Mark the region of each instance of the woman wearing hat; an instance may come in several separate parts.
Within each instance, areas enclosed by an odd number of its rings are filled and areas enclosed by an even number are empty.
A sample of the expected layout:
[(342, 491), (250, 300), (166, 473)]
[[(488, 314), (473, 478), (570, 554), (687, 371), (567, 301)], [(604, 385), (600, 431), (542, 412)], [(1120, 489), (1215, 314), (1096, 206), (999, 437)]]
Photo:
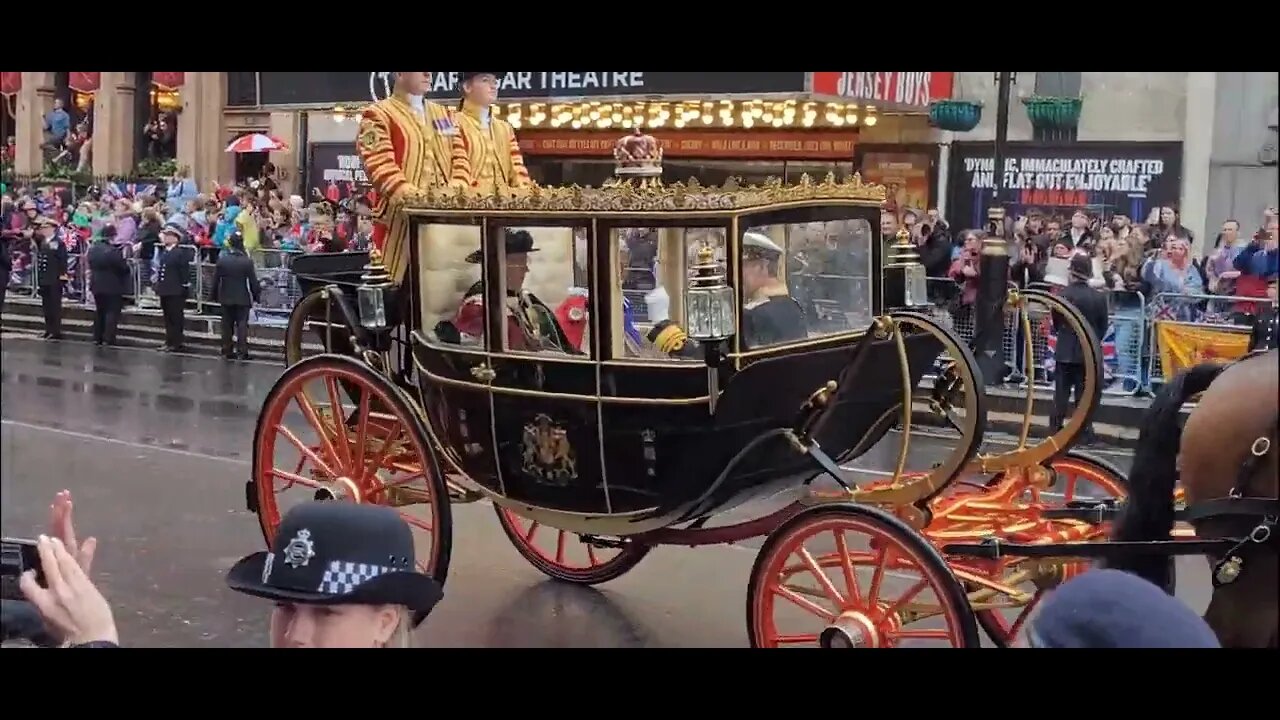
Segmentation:
[(121, 249), (112, 242), (117, 236), (117, 227), (109, 224), (102, 227), (89, 250), (87, 259), (90, 271), (89, 282), (94, 301), (93, 338), (95, 345), (115, 345), (118, 320), (123, 306), (123, 296), (131, 291), (130, 285), (131, 271)]
[(496, 102), (501, 78), (506, 74), (499, 72), (462, 72), (462, 98), (457, 115), (458, 132), (452, 139), (450, 183), (472, 189), (479, 194), (493, 194), (498, 186), (516, 188), (529, 186), (531, 181), (512, 127), (507, 121), (492, 116), (492, 106)]
[(272, 550), (255, 553), (240, 560), (227, 574), (227, 583), (235, 591), (275, 602), (270, 624), (271, 648), (301, 648), (410, 647), (412, 631), (443, 597), (441, 583), (415, 569), (415, 550), (411, 529), (395, 510), (382, 506), (335, 502), (308, 502), (292, 508), (281, 522), (272, 543)]

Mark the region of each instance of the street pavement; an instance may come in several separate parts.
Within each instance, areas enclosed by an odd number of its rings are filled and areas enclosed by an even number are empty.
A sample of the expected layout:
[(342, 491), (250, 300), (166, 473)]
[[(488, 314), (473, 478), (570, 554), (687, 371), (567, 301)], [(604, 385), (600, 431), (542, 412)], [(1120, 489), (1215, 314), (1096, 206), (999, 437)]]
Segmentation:
[[(101, 539), (93, 575), (115, 607), (123, 641), (130, 646), (262, 647), (266, 645), (269, 604), (227, 591), (223, 574), (240, 557), (264, 547), (256, 517), (245, 509), (244, 490), (258, 409), (282, 367), (272, 362), (225, 363), (211, 359), (67, 342), (49, 343), (7, 333), (3, 338), (0, 455), (0, 526), (6, 536), (29, 536), (44, 531), (49, 501), (60, 488), (73, 491), (79, 533)], [(750, 570), (762, 540), (700, 549), (658, 547), (628, 575), (594, 589), (564, 585), (548, 580), (518, 555), (499, 527), (492, 506), (484, 502), (454, 507), (453, 552), (445, 599), (418, 633), (419, 645), (442, 647), (747, 647), (744, 602)], [(1199, 611), (1207, 604), (1208, 582), (1199, 558), (1180, 560), (1179, 596)], [(925, 469), (948, 449), (945, 441), (916, 435), (909, 467)], [(897, 451), (893, 436), (857, 462), (872, 472), (891, 469)], [(735, 510), (733, 520), (748, 519), (784, 502), (779, 499)], [(1127, 470), (1129, 455), (1102, 450), (1096, 453)]]

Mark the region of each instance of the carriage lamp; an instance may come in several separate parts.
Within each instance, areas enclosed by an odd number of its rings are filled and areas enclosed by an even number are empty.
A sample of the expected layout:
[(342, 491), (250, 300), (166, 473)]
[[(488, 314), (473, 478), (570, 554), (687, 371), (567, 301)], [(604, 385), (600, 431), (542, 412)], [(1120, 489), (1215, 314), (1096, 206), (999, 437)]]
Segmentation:
[(922, 264), (910, 237), (910, 232), (905, 228), (901, 228), (896, 235), (896, 242), (890, 249), (889, 265), (902, 273), (903, 307), (917, 307), (929, 304), (927, 296), (927, 284), (926, 271)]
[(365, 266), (361, 279), (361, 284), (357, 289), (359, 320), (362, 327), (372, 331), (382, 331), (388, 327), (387, 310), (387, 297), (393, 286), (390, 275), (382, 262), (381, 252), (375, 248), (370, 251), (370, 263)]
[(736, 328), (736, 312), (733, 288), (726, 281), (726, 270), (716, 259), (714, 250), (709, 243), (704, 243), (697, 253), (690, 275), (686, 296), (688, 336), (701, 343), (722, 341), (732, 336)]

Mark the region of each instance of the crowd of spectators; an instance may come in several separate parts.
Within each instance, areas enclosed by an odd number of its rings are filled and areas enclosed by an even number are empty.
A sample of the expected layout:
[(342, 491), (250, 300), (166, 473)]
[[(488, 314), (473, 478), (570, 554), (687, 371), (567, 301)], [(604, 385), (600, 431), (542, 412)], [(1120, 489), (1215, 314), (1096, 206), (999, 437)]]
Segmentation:
[(321, 197), (308, 206), (299, 195), (285, 196), (277, 187), (269, 165), (260, 177), (231, 186), (213, 186), (203, 193), (181, 167), (165, 187), (118, 184), (90, 188), (82, 197), (75, 197), (70, 186), (16, 187), (4, 195), (0, 226), (3, 230), (4, 246), (0, 253), (10, 289), (33, 286), (37, 252), (33, 241), (36, 222), (47, 219), (57, 225), (56, 241), (67, 251), (66, 279), (61, 288), (64, 299), (88, 302), (84, 288), (88, 287), (87, 264), (80, 260), (109, 226), (110, 243), (120, 248), (136, 269), (136, 295), (147, 296), (158, 270), (153, 265), (163, 230), (178, 230), (181, 244), (197, 247), (202, 264), (211, 266), (232, 233), (239, 232), (250, 255), (261, 262), (264, 252), (292, 253), (367, 249), (372, 231), (368, 201), (362, 196), (336, 203)]
[[(1083, 255), (1092, 262), (1091, 286), (1107, 293), (1114, 324), (1113, 346), (1121, 348), (1143, 347), (1134, 334), (1149, 331), (1150, 320), (1167, 319), (1251, 328), (1274, 305), (1277, 274), (1277, 209), (1268, 207), (1259, 224), (1246, 230), (1238, 219), (1226, 219), (1213, 242), (1204, 244), (1204, 254), (1197, 256), (1194, 234), (1181, 224), (1178, 208), (1168, 205), (1155, 208), (1140, 222), (1121, 214), (1099, 215), (1082, 208), (1065, 215), (1034, 208), (1008, 219), (1004, 235), (1010, 238), (1010, 281), (1020, 287), (1039, 285), (1066, 286), (1070, 259)], [(952, 230), (935, 208), (927, 213), (907, 209), (900, 218), (887, 212), (882, 218), (882, 231), (888, 243), (901, 227), (909, 229), (928, 277), (936, 279), (929, 287), (935, 303), (946, 307), (959, 326), (970, 317), (981, 279), (980, 257), (985, 230)], [(1139, 378), (1141, 357), (1119, 351), (1120, 375)], [(1009, 379), (1022, 379), (1014, 368)]]

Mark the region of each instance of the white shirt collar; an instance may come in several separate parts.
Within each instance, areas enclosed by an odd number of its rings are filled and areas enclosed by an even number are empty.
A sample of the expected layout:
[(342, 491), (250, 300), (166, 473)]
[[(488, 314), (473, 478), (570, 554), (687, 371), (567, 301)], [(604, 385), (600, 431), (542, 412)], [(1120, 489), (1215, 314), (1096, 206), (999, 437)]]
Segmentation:
[(423, 95), (409, 95), (406, 95), (406, 99), (413, 109), (417, 111), (420, 114), (425, 114), (425, 100)]

